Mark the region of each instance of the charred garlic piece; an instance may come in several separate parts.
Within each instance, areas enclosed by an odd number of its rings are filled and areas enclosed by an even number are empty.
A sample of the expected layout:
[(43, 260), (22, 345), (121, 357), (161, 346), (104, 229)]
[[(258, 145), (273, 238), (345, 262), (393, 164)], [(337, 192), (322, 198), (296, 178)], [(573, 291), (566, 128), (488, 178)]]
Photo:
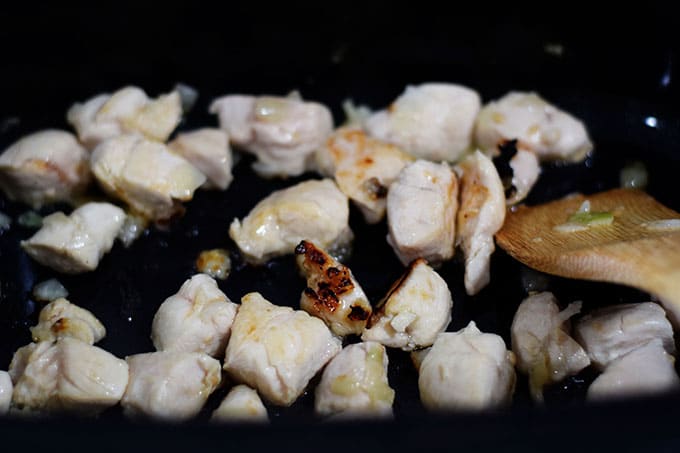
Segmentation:
[(121, 402), (125, 415), (132, 417), (144, 416), (155, 419), (174, 421), (186, 420), (198, 414), (208, 398), (221, 381), (220, 363), (206, 354), (193, 352), (173, 352), (164, 351), (134, 355), (126, 358), (130, 372), (129, 383)]
[(590, 364), (590, 360), (581, 346), (569, 336), (568, 319), (580, 311), (580, 303), (570, 304), (565, 310), (560, 311), (553, 293), (543, 292), (528, 297), (519, 305), (511, 327), (512, 349), (517, 358), (517, 368), (523, 373), (528, 374), (531, 394), (534, 401), (543, 402), (543, 387), (548, 384), (560, 381), (566, 377), (577, 373)]
[(72, 106), (67, 113), (67, 120), (76, 130), (80, 141), (90, 149), (107, 139), (125, 134), (139, 133), (152, 140), (165, 142), (179, 123), (182, 113), (181, 99), (177, 91), (162, 95), (155, 99), (149, 99), (145, 92), (139, 88), (132, 86), (128, 86), (117, 91), (111, 95), (107, 94), (98, 95), (82, 103), (77, 103)]
[(552, 105), (535, 93), (517, 92), (510, 92), (497, 101), (493, 101), (484, 106), (477, 117), (475, 135), (477, 145), (486, 151), (494, 153), (499, 144), (506, 140), (517, 140), (527, 149), (536, 153), (541, 160), (563, 160), (576, 162), (582, 160), (593, 147), (585, 127), (581, 121)]
[(268, 422), (269, 420), (267, 411), (259, 396), (255, 390), (245, 385), (238, 385), (232, 388), (216, 410), (212, 414), (211, 421), (226, 422), (238, 422), (242, 423), (249, 422)]
[(460, 85), (435, 83), (428, 83), (417, 86), (407, 86), (405, 91), (386, 109), (375, 113), (366, 120), (365, 127), (370, 135), (379, 139), (396, 145), (419, 158), (437, 161), (457, 161), (468, 149), (472, 139), (474, 123), (480, 108), (480, 97), (475, 91)]
[(316, 161), (321, 173), (334, 178), (340, 190), (352, 200), (361, 211), (368, 223), (378, 223), (384, 218), (386, 210), (386, 196), (390, 186), (404, 166), (412, 162), (414, 158), (395, 146), (370, 137), (360, 130), (351, 128), (340, 128), (328, 140), (325, 146), (316, 152)]
[(0, 371), (0, 416), (7, 414), (9, 410), (13, 392), (13, 385), (9, 373), (5, 371)]
[(207, 189), (214, 189), (225, 190), (233, 180), (232, 169), (232, 153), (230, 148), (227, 134), (222, 129), (204, 128), (189, 132), (181, 133), (167, 145), (170, 149), (183, 157), (204, 174), (208, 178), (203, 187)]
[(672, 327), (666, 316), (665, 311), (658, 304), (650, 302), (629, 304), (606, 307), (595, 311), (579, 320), (575, 327), (575, 338), (584, 348), (588, 354), (593, 364), (602, 370), (618, 358), (636, 349), (654, 339), (659, 339), (668, 353), (673, 354), (675, 350)]
[(293, 186), (274, 192), (259, 202), (242, 221), (235, 219), (230, 226), (229, 235), (236, 243), (248, 262), (252, 264), (261, 264), (274, 257), (293, 253), (296, 246), (303, 240), (307, 240), (326, 250), (346, 245), (353, 237), (348, 225), (349, 215), (348, 199), (330, 179), (305, 181)]
[(510, 404), (516, 379), (514, 368), (514, 355), (506, 349), (502, 339), (499, 335), (482, 333), (472, 321), (467, 327), (455, 333), (449, 332), (440, 333), (431, 349), (423, 359), (420, 367), (418, 384), (422, 403), (430, 410), (481, 410)]
[(64, 337), (55, 342), (46, 342), (32, 343), (17, 350), (11, 362), (9, 372), (15, 385), (12, 398), (12, 405), (23, 410), (50, 412), (61, 411), (68, 411), (86, 414), (98, 413), (107, 408), (116, 405), (124, 394), (128, 381), (128, 366), (124, 360), (119, 359), (106, 351), (73, 338)]
[(293, 403), (302, 393), (312, 377), (333, 357), (341, 350), (341, 343), (320, 319), (310, 316), (304, 311), (294, 311), (291, 307), (276, 306), (267, 301), (258, 293), (251, 293), (244, 296), (232, 328), (231, 338), (227, 346), (224, 368), (233, 378), (254, 388), (266, 399), (274, 404), (287, 406)]
[(603, 373), (594, 380), (588, 389), (587, 400), (600, 400), (627, 397), (640, 397), (680, 390), (680, 380), (675, 370), (674, 357), (667, 353), (661, 340), (655, 339), (619, 357), (608, 364)]
[(465, 272), (464, 281), (467, 294), (474, 295), (490, 282), (490, 257), (495, 248), (494, 235), (503, 225), (506, 210), (504, 190), (500, 178), (494, 165), (490, 159), (481, 152), (477, 151), (462, 162), (459, 167), (460, 177), (460, 205), (457, 215), (457, 244), (461, 246), (465, 259)]
[(307, 279), (307, 286), (301, 295), (300, 307), (310, 314), (323, 320), (336, 335), (343, 336), (351, 334), (360, 335), (364, 328), (372, 312), (372, 308), (364, 292), (348, 268), (309, 241), (301, 241), (295, 250), (297, 263), (302, 272)]
[(215, 280), (204, 274), (197, 274), (185, 282), (176, 294), (166, 299), (160, 306), (153, 318), (151, 338), (157, 350), (162, 351), (191, 352), (201, 352), (214, 357), (223, 356), (231, 331), (231, 327), (238, 307), (219, 289)]
[(83, 205), (75, 210), (68, 216), (61, 212), (57, 212), (44, 218), (42, 228), (27, 240), (21, 242), (22, 248), (36, 261), (59, 272), (74, 274), (95, 270), (105, 253), (111, 249), (114, 241), (125, 219), (125, 213), (119, 208), (109, 203), (99, 203), (91, 202)]
[(458, 184), (456, 176), (446, 163), (437, 164), (423, 160), (419, 160), (403, 168), (389, 190), (387, 200), (388, 241), (404, 266), (418, 258), (424, 258), (435, 266), (454, 256), (455, 218), (457, 207)]
[(325, 369), (315, 394), (315, 411), (322, 415), (337, 415), (343, 417), (391, 416), (395, 391), (389, 386), (387, 374), (388, 359), (385, 347), (375, 341), (348, 345), (337, 355), (330, 362)]
[(221, 128), (226, 131), (232, 144), (254, 154), (258, 160), (253, 167), (258, 174), (265, 177), (286, 176), (298, 176), (306, 170), (312, 158), (313, 152), (322, 146), (334, 127), (331, 114), (327, 107), (315, 102), (306, 102), (300, 99), (289, 97), (227, 95), (217, 99), (210, 105), (210, 112), (218, 115)]
[(155, 220), (161, 220), (169, 218), (179, 210), (179, 202), (191, 200), (195, 190), (205, 182), (205, 176), (185, 159), (170, 151), (164, 144), (148, 140), (138, 136), (126, 135), (106, 140), (95, 149), (91, 157), (91, 166), (97, 180), (104, 190), (111, 195), (124, 201), (134, 210), (148, 218)]
[(46, 341), (54, 341), (60, 338), (69, 337), (77, 339), (91, 345), (99, 341), (105, 337), (106, 333), (106, 329), (102, 324), (91, 312), (71, 303), (62, 297), (49, 303), (41, 310), (38, 324), (30, 329), (32, 335), (33, 341), (37, 342)]
[(377, 341), (388, 347), (400, 348), (406, 351), (423, 348), (433, 344), (437, 335), (445, 330), (451, 320), (452, 297), (446, 282), (421, 258), (411, 264), (404, 275), (392, 285), (387, 295), (377, 306), (367, 328), (362, 335), (363, 341)]
[(70, 201), (72, 197), (84, 191), (91, 179), (88, 162), (89, 156), (86, 150), (77, 141), (71, 133), (58, 130), (45, 130), (25, 136), (13, 144), (0, 154), (0, 188), (9, 199), (21, 201), (37, 209), (44, 204), (57, 201)]

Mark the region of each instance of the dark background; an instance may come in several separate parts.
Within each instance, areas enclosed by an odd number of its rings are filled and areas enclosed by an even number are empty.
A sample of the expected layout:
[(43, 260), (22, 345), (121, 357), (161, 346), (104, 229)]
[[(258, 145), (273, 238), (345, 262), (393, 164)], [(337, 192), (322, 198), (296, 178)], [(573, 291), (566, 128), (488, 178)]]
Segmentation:
[[(600, 153), (585, 167), (547, 170), (548, 174), (560, 172), (559, 184), (541, 184), (535, 200), (550, 198), (577, 189), (592, 191), (616, 185), (618, 172), (627, 159), (644, 159), (652, 171), (651, 194), (680, 211), (680, 196), (675, 183), (680, 165), (680, 120), (677, 72), (680, 21), (667, 4), (650, 2), (628, 9), (617, 6), (608, 10), (586, 2), (548, 3), (523, 7), (516, 3), (442, 6), (442, 2), (410, 2), (405, 6), (382, 3), (231, 3), (104, 2), (24, 2), (0, 6), (0, 148), (25, 133), (45, 127), (65, 127), (65, 112), (72, 103), (131, 83), (142, 87), (152, 96), (170, 90), (178, 81), (197, 87), (201, 96), (189, 122), (217, 124), (205, 111), (210, 98), (233, 92), (284, 94), (298, 88), (304, 97), (325, 102), (341, 120), (340, 101), (348, 97), (377, 108), (388, 104), (409, 82), (438, 81), (462, 83), (478, 90), (485, 101), (511, 90), (535, 90), (585, 120)], [(198, 422), (176, 428), (131, 424), (115, 417), (97, 421), (67, 420), (44, 422), (0, 420), (0, 437), (16, 447), (85, 448), (94, 444), (98, 450), (147, 449), (153, 446), (172, 450), (229, 448), (318, 450), (439, 448), (597, 450), (612, 445), (624, 451), (643, 448), (660, 451), (678, 446), (678, 397), (605, 406), (559, 405), (543, 410), (519, 402), (509, 412), (467, 417), (425, 415), (421, 410), (399, 418), (394, 424), (311, 425), (286, 419), (269, 429), (210, 427)], [(237, 181), (230, 191), (247, 190), (235, 208), (208, 195), (198, 196), (180, 228), (169, 234), (155, 232), (135, 246), (138, 257), (152, 257), (180, 276), (160, 292), (173, 293), (190, 269), (186, 262), (172, 261), (173, 244), (185, 244), (193, 222), (216, 216), (210, 209), (236, 209), (241, 216), (263, 194), (281, 182), (254, 187), (239, 186)], [(118, 246), (102, 264), (102, 273), (75, 291), (77, 297), (124, 298), (132, 304), (120, 307), (93, 300), (98, 313), (115, 319), (134, 314), (144, 299), (156, 296), (158, 281), (139, 290), (135, 282), (158, 269), (135, 262), (122, 269), (113, 266), (127, 253)], [(14, 319), (0, 319), (2, 341), (18, 343), (0, 345), (0, 368), (5, 367), (11, 351), (27, 341), (26, 325), (37, 313), (18, 312), (0, 297), (0, 314)], [(515, 270), (493, 294), (481, 295), (478, 307), (458, 309), (456, 324), (473, 317), (484, 327), (495, 327), (495, 316), (512, 318), (512, 309), (505, 307), (498, 316), (484, 300), (506, 297), (521, 277)], [(276, 273), (295, 278), (286, 261), (279, 261), (263, 275), (242, 270), (242, 284), (276, 293)], [(144, 330), (143, 338), (107, 339), (120, 356), (150, 346)], [(17, 276), (27, 272), (7, 262), (0, 264), (0, 283), (20, 291)], [(564, 285), (565, 296), (587, 291), (623, 298), (631, 293), (588, 285), (575, 288)], [(399, 271), (392, 263), (381, 280), (368, 283), (369, 296), (376, 297)], [(357, 275), (381, 264), (379, 253), (373, 259), (352, 267)], [(213, 244), (204, 233), (191, 239), (195, 251)], [(373, 230), (360, 246), (372, 247), (371, 238), (383, 238), (382, 230)], [(498, 253), (493, 269), (504, 271), (507, 259)], [(135, 320), (146, 326), (154, 310), (147, 310)], [(460, 265), (454, 264), (445, 270), (459, 281)], [(643, 124), (648, 115), (659, 119), (655, 129)], [(18, 259), (9, 250), (2, 250), (1, 260)], [(30, 270), (40, 277), (50, 274), (34, 266)], [(560, 56), (549, 50), (557, 45), (563, 49)], [(78, 282), (64, 279), (70, 289)], [(19, 207), (0, 205), (6, 212)], [(32, 265), (19, 259), (19, 267)], [(300, 288), (285, 289), (292, 295)]]

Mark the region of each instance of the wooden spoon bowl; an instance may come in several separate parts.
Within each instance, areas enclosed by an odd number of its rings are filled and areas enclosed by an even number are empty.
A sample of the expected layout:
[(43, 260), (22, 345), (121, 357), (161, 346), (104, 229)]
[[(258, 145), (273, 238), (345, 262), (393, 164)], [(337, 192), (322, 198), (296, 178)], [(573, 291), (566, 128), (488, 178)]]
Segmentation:
[[(521, 206), (513, 208), (508, 212), (504, 225), (496, 236), (497, 244), (514, 258), (528, 266), (543, 272), (565, 277), (625, 284), (646, 291), (658, 297), (667, 310), (670, 318), (676, 325), (680, 325), (680, 229), (672, 226), (662, 227), (666, 219), (680, 219), (680, 214), (661, 204), (644, 192), (630, 189), (614, 189), (586, 196), (576, 195), (533, 207)], [(585, 199), (591, 203), (591, 211), (612, 213), (614, 218), (612, 224), (592, 226), (580, 231), (565, 232), (556, 227), (565, 224), (571, 215), (578, 211)]]

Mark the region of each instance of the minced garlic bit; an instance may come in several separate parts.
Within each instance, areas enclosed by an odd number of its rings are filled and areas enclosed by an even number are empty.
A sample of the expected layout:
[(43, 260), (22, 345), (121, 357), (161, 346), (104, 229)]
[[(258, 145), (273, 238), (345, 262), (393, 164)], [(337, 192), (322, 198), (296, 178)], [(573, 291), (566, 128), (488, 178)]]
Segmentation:
[(663, 219), (654, 221), (646, 222), (641, 225), (645, 228), (654, 231), (676, 231), (680, 230), (680, 219), (675, 218), (673, 219)]
[(228, 251), (224, 249), (214, 249), (201, 252), (196, 261), (196, 266), (198, 271), (206, 274), (214, 278), (223, 280), (227, 278), (231, 270), (231, 262)]
[(566, 223), (558, 225), (553, 228), (556, 231), (566, 233), (582, 231), (594, 226), (603, 226), (612, 224), (614, 219), (613, 213), (609, 212), (601, 212), (591, 211), (591, 206), (589, 200), (585, 200), (582, 204), (577, 212), (569, 216)]
[(60, 281), (52, 277), (51, 279), (41, 282), (33, 287), (32, 294), (35, 299), (39, 301), (52, 301), (60, 298), (64, 298), (68, 296), (68, 290), (62, 285)]

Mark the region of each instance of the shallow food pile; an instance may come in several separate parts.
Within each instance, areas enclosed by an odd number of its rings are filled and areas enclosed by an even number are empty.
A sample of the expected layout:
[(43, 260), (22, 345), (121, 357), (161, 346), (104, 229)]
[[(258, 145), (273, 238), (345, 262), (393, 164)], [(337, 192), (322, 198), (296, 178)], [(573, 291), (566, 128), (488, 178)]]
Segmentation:
[[(495, 248), (494, 236), (502, 228), (507, 210), (520, 203), (540, 201), (572, 191), (608, 188), (607, 183), (583, 187), (569, 173), (626, 172), (621, 184), (639, 186), (646, 172), (600, 152), (581, 121), (533, 93), (513, 92), (483, 105), (478, 92), (457, 84), (427, 83), (408, 87), (389, 106), (377, 111), (345, 101), (345, 119), (336, 122), (329, 108), (293, 92), (286, 96), (227, 95), (196, 104), (198, 93), (185, 85), (152, 99), (139, 87), (127, 87), (74, 104), (65, 116), (71, 130), (13, 130), (0, 158), (1, 319), (0, 410), (12, 416), (61, 413), (168, 420), (264, 421), (296, 417), (309, 420), (396, 417), (432, 411), (461, 412), (501, 410), (512, 405), (553, 404), (659, 394), (678, 390), (673, 330), (663, 308), (643, 293), (622, 287), (561, 279), (526, 268)], [(592, 212), (585, 202), (578, 211), (566, 214), (562, 234), (612, 226), (617, 212)], [(678, 220), (668, 218), (669, 231), (676, 231)]]

